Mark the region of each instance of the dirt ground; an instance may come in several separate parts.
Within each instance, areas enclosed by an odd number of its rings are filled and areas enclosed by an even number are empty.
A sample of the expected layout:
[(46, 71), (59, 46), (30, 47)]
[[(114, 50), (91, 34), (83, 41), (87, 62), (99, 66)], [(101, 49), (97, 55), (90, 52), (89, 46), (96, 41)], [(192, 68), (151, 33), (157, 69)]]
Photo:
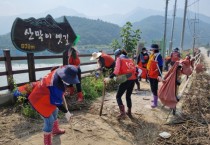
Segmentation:
[[(159, 138), (159, 133), (166, 131), (173, 134), (177, 127), (175, 126), (171, 126), (169, 127), (168, 123), (177, 119), (179, 119), (179, 108), (177, 111), (177, 116), (169, 115), (170, 109), (166, 107), (162, 107), (162, 105), (159, 101), (159, 106), (153, 110), (150, 106), (152, 97), (149, 87), (149, 83), (145, 82), (145, 80), (141, 80), (141, 92), (133, 91), (132, 98), (133, 107), (132, 108), (133, 118), (131, 119), (127, 117), (125, 120), (117, 121), (116, 116), (118, 115), (119, 111), (115, 98), (116, 92), (106, 93), (102, 117), (99, 116), (99, 112), (101, 104), (101, 98), (95, 101), (89, 106), (85, 107), (78, 111), (71, 111), (74, 115), (72, 123), (68, 123), (62, 115), (60, 121), (60, 127), (66, 130), (66, 133), (62, 135), (53, 137), (53, 145), (141, 145), (164, 144), (168, 144), (161, 142), (162, 143), (157, 142)], [(42, 127), (43, 123), (41, 119), (37, 120), (30, 119), (23, 117), (20, 113), (16, 112), (12, 107), (6, 108), (0, 108), (0, 145), (43, 145), (43, 138)], [(122, 98), (125, 105), (125, 94)], [(191, 89), (188, 88), (185, 90), (189, 93)], [(210, 83), (208, 79), (206, 83)], [(181, 101), (179, 104), (181, 105)]]
[[(151, 109), (150, 105), (151, 103), (151, 94), (149, 88), (149, 84), (142, 80), (141, 85), (142, 92), (133, 91), (132, 98), (133, 108), (132, 106), (133, 117), (131, 120), (128, 116), (125, 120), (119, 121), (116, 118), (119, 112), (115, 97), (115, 93), (106, 93), (105, 101), (104, 104), (103, 113), (100, 118), (99, 113), (101, 102), (101, 98), (92, 103), (88, 108), (86, 107), (79, 111), (72, 111), (74, 117), (72, 123), (70, 124), (66, 122), (64, 117), (60, 119), (60, 127), (65, 129), (66, 133), (62, 135), (53, 137), (53, 145), (68, 145), (72, 144), (83, 145), (121, 145), (148, 144), (152, 144), (157, 137), (160, 132), (164, 131), (167, 116), (170, 110), (166, 108), (161, 109), (161, 105), (159, 101), (159, 107), (155, 109)], [(16, 113), (13, 109), (5, 108), (0, 110), (0, 144), (9, 145), (39, 145), (43, 144), (42, 122), (41, 118), (40, 120), (26, 119), (18, 113)], [(123, 96), (123, 101), (125, 104), (125, 96)]]

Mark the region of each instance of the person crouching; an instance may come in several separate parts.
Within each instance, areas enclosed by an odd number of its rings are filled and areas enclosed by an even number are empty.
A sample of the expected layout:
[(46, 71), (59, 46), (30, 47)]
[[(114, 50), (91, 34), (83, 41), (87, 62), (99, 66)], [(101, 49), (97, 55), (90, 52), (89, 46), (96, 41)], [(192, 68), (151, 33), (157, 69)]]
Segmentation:
[(63, 95), (65, 91), (66, 86), (70, 84), (78, 84), (79, 80), (77, 74), (78, 71), (76, 67), (72, 65), (67, 65), (57, 68), (59, 69), (55, 69), (45, 76), (42, 79), (35, 87), (32, 92), (29, 96), (28, 98), (30, 103), (35, 110), (40, 114), (43, 119), (44, 123), (43, 131), (44, 135), (44, 145), (52, 145), (51, 136), (51, 134), (56, 135), (65, 133), (65, 130), (60, 130), (57, 117), (58, 113), (58, 109), (65, 113), (65, 118), (69, 121), (72, 115), (71, 114), (64, 106), (63, 104), (63, 100), (65, 99)]

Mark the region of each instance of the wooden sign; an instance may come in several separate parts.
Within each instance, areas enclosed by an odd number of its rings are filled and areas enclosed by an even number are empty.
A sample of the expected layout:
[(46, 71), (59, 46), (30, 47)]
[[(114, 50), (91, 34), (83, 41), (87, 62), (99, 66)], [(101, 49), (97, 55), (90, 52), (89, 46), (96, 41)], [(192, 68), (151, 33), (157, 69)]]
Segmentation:
[(45, 18), (41, 18), (37, 19), (33, 18), (26, 19), (16, 18), (16, 19), (13, 24), (11, 32), (11, 37), (13, 44), (18, 50), (29, 53), (34, 53), (47, 50), (54, 53), (61, 53), (71, 48), (71, 47), (76, 39), (76, 35), (73, 30), (66, 18), (64, 16), (64, 21), (60, 23), (56, 22), (49, 14)]

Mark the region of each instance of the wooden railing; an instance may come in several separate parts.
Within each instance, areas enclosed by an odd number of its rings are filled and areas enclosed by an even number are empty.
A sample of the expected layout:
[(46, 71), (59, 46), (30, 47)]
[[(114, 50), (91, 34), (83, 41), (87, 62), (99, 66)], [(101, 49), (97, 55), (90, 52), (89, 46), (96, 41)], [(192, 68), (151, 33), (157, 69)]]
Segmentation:
[[(31, 82), (37, 81), (36, 76), (36, 72), (40, 71), (44, 71), (49, 70), (54, 66), (49, 67), (35, 68), (35, 59), (49, 59), (62, 58), (63, 60), (63, 65), (67, 65), (68, 63), (68, 53), (67, 51), (65, 52), (61, 55), (42, 56), (34, 56), (34, 54), (32, 53), (27, 53), (27, 56), (11, 56), (10, 51), (11, 50), (3, 50), (3, 57), (0, 57), (0, 62), (3, 61), (5, 62), (5, 70), (7, 71), (1, 72), (0, 71), (0, 76), (6, 76), (7, 80), (7, 86), (2, 86), (0, 87), (0, 91), (4, 90), (8, 90), (7, 89), (11, 91), (14, 89), (14, 83), (10, 80), (14, 80), (13, 75), (16, 74), (28, 73), (29, 75), (29, 82)], [(19, 60), (27, 60), (28, 68), (28, 69), (17, 70), (13, 70), (12, 65), (12, 61), (16, 61)], [(81, 66), (87, 65), (96, 64), (96, 62), (88, 62), (84, 63), (81, 63)], [(78, 56), (81, 58), (82, 57), (91, 57), (91, 54), (83, 54)], [(89, 70), (87, 71), (82, 71), (82, 74), (91, 72), (94, 70)], [(20, 86), (28, 82), (22, 82), (15, 85)], [(111, 53), (110, 55), (112, 55)]]

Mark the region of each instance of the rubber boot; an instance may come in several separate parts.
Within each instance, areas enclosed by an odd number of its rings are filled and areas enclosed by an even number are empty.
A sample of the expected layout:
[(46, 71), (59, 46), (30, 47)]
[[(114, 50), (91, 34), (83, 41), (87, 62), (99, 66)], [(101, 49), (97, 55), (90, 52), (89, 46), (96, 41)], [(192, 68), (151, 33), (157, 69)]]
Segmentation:
[(133, 118), (132, 114), (131, 113), (131, 108), (128, 108), (127, 112), (126, 113), (129, 118)]
[(153, 108), (157, 107), (158, 101), (158, 96), (154, 96), (154, 100), (152, 105), (150, 106)]
[(51, 131), (50, 133), (46, 132), (44, 132), (44, 145), (52, 145), (51, 136)]
[(58, 119), (55, 121), (54, 122), (52, 132), (53, 136), (54, 135), (64, 134), (65, 132), (65, 130), (61, 129), (59, 129), (59, 126)]
[(153, 94), (153, 100), (152, 98), (151, 102), (154, 102), (154, 96)]
[(123, 119), (126, 117), (125, 109), (124, 105), (120, 105), (119, 107), (120, 111), (120, 113), (117, 117), (118, 120)]
[(82, 92), (78, 92), (77, 95), (77, 100), (78, 102), (82, 102), (84, 100), (84, 96), (83, 96)]

